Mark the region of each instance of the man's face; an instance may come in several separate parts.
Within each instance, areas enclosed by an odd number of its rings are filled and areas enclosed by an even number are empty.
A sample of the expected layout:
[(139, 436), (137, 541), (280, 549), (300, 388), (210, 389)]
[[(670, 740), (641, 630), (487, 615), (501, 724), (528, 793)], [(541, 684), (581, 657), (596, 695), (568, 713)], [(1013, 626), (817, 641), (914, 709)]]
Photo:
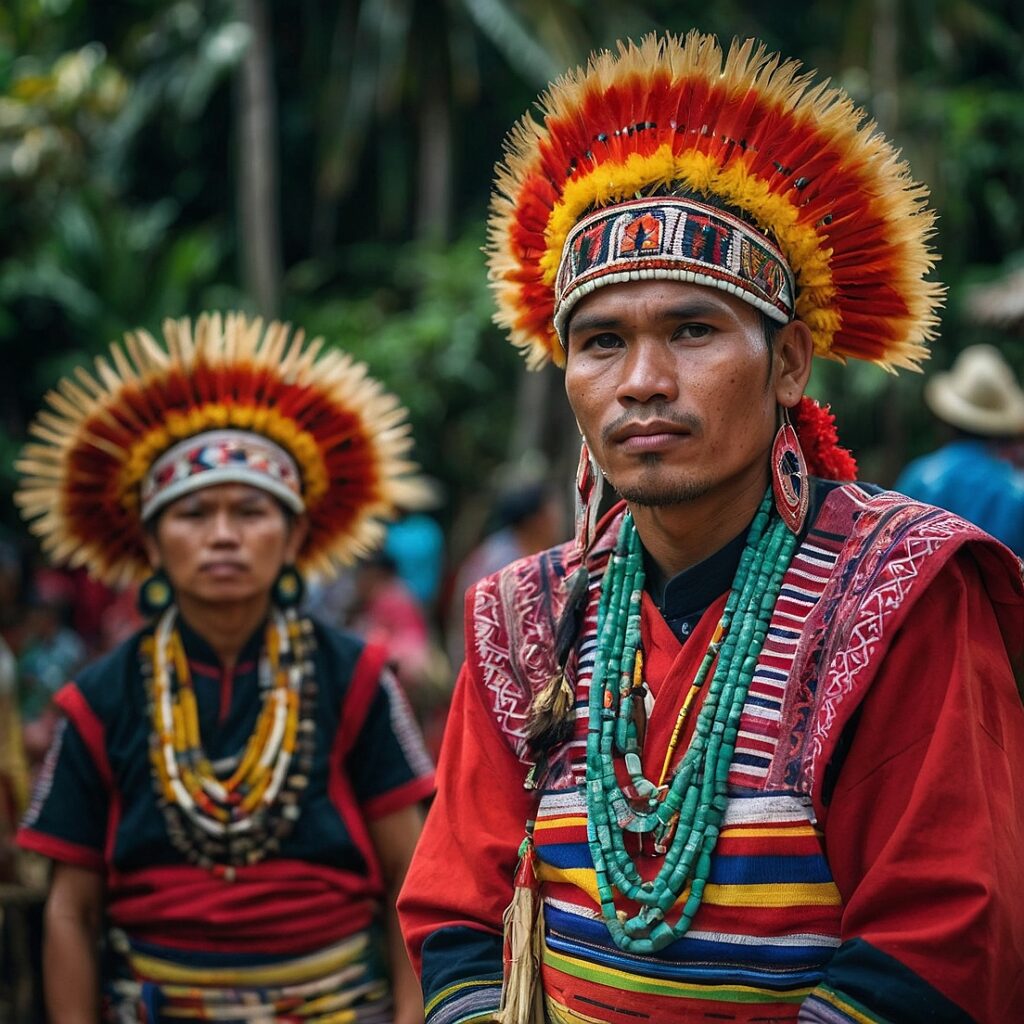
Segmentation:
[(744, 489), (758, 482), (767, 487), (768, 453), (776, 427), (776, 392), (760, 314), (749, 304), (725, 292), (689, 283), (651, 280), (603, 286), (580, 301), (572, 313), (567, 340), (566, 393), (590, 448), (615, 490), (634, 504), (661, 507), (684, 503), (717, 492), (726, 497), (732, 488)]
[(302, 535), (290, 522), (278, 502), (264, 491), (242, 484), (225, 483), (204, 488), (174, 501), (160, 514), (147, 546), (151, 561), (165, 569), (176, 595), (195, 602), (220, 604), (247, 603), (267, 596), (282, 566), (295, 558)]

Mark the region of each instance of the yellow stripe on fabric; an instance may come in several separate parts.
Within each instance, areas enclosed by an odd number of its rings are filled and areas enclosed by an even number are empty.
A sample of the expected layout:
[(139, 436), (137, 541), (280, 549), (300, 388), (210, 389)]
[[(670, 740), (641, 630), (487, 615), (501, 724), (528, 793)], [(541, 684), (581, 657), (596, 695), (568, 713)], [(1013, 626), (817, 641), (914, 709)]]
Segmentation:
[(823, 906), (841, 906), (841, 897), (833, 882), (821, 883), (795, 883), (773, 884), (729, 885), (706, 884), (702, 902), (723, 906), (744, 907), (748, 906), (771, 907), (783, 907), (804, 905)]
[(577, 1010), (568, 1007), (546, 994), (544, 1002), (547, 1019), (552, 1024), (606, 1024), (599, 1019), (582, 1013)]
[(130, 952), (128, 957), (131, 968), (140, 976), (157, 984), (173, 983), (195, 986), (241, 987), (295, 984), (316, 979), (359, 960), (368, 948), (369, 937), (364, 933), (341, 944), (310, 956), (281, 963), (252, 967), (198, 968), (185, 966), (145, 954)]
[(745, 985), (703, 985), (639, 976), (620, 969), (594, 965), (588, 962), (563, 955), (545, 947), (542, 959), (546, 965), (578, 979), (643, 994), (745, 1003), (799, 1003), (814, 990), (810, 987), (780, 991)]
[(584, 815), (567, 817), (546, 819), (538, 819), (535, 824), (535, 833), (547, 829), (571, 827), (586, 827), (587, 819)]
[(842, 996), (827, 987), (821, 986), (812, 991), (813, 997), (827, 1003), (847, 1016), (858, 1024), (887, 1024), (885, 1019), (872, 1014), (860, 1004), (852, 1001), (847, 997)]
[[(705, 885), (702, 903), (711, 905), (735, 907), (763, 907), (778, 908), (807, 905), (818, 906), (839, 906), (842, 898), (833, 882), (821, 883), (785, 883), (730, 885), (709, 883)], [(595, 873), (592, 868), (556, 869), (542, 861), (538, 863), (537, 877), (543, 882), (571, 884), (587, 894), (596, 904), (600, 904)], [(688, 885), (677, 899), (675, 906), (683, 905), (690, 894)]]
[(447, 999), (455, 992), (468, 988), (477, 988), (489, 986), (502, 986), (502, 980), (488, 979), (490, 980), (474, 980), (457, 983), (443, 990), (432, 998), (424, 1007), (424, 1015), (429, 1015), (438, 1004)]
[[(732, 826), (721, 830), (719, 839), (738, 838), (762, 838), (767, 837), (778, 838), (795, 837), (793, 838), (815, 837), (819, 834), (813, 826), (809, 824), (795, 827), (758, 827)], [(587, 820), (586, 816), (568, 816), (559, 818), (536, 819), (535, 833), (547, 829), (574, 827), (586, 828)]]
[(721, 829), (719, 839), (754, 837), (784, 837), (791, 836), (795, 837), (818, 836), (817, 830), (810, 824), (805, 826), (791, 827), (764, 827), (750, 828), (739, 826), (734, 826)]

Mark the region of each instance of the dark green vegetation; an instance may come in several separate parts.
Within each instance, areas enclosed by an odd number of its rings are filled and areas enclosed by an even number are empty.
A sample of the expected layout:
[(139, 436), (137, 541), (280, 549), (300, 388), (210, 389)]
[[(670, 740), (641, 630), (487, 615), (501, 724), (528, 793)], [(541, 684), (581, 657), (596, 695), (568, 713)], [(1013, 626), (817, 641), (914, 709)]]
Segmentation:
[[(621, 34), (696, 26), (728, 36), (754, 34), (842, 83), (902, 146), (917, 176), (929, 182), (941, 217), (937, 242), (950, 297), (933, 364), (942, 367), (969, 341), (996, 340), (1018, 364), (1005, 336), (987, 335), (962, 315), (966, 286), (995, 276), (1024, 252), (1024, 103), (1022, 15), (1013, 0), (889, 0), (805, 5), (799, 18), (784, 4), (558, 0), (194, 0), (99, 3), (88, 0), (10, 0), (0, 7), (0, 476), (6, 493), (13, 483), (12, 459), (44, 389), (67, 367), (137, 324), (156, 331), (163, 317), (236, 306), (287, 318), (363, 357), (411, 408), (421, 463), (448, 489), (447, 522), (502, 464), (537, 446), (554, 462), (571, 461), (572, 437), (557, 372), (529, 378), (492, 324), (481, 253), (490, 175), (504, 133), (550, 76)], [(871, 367), (826, 367), (817, 372), (811, 390), (836, 404), (842, 437), (861, 459), (863, 475), (889, 483), (904, 460), (934, 440), (913, 374), (896, 380)], [(2, 519), (16, 525), (8, 502)]]

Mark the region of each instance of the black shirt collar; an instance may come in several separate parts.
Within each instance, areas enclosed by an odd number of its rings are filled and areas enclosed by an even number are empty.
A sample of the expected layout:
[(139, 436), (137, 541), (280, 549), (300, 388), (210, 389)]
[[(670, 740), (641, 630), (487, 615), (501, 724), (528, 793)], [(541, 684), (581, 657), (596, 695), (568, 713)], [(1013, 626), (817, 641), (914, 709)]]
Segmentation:
[[(219, 675), (222, 668), (219, 657), (210, 645), (187, 621), (179, 611), (175, 624), (179, 630), (186, 655), (195, 672), (196, 668), (212, 670)], [(258, 660), (266, 626), (265, 622), (259, 625), (244, 645), (237, 658), (235, 672), (251, 669)]]
[(699, 563), (667, 579), (644, 549), (646, 587), (666, 622), (680, 641), (684, 642), (708, 606), (730, 587), (743, 551), (750, 525), (717, 551)]
[[(646, 581), (645, 589), (650, 594), (666, 622), (680, 641), (684, 641), (709, 605), (730, 587), (740, 560), (749, 530), (749, 524), (743, 531), (712, 555), (669, 579), (665, 578), (645, 549), (644, 562)], [(802, 542), (814, 521), (827, 495), (839, 483), (811, 477), (808, 481), (810, 487), (808, 515), (798, 540)], [(877, 493), (878, 488), (867, 486), (870, 493)]]

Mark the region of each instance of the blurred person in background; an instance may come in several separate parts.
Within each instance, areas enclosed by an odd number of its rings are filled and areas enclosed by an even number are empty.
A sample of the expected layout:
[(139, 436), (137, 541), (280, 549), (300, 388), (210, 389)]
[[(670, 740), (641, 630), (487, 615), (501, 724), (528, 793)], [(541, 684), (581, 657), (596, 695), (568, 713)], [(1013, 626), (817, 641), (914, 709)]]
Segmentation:
[(36, 572), (29, 592), (17, 663), (19, 708), (22, 722), (24, 746), (33, 772), (37, 769), (51, 743), (57, 719), (57, 711), (53, 701), (57, 693), (85, 663), (87, 656), (86, 644), (69, 623), (75, 597), (70, 577), (45, 568)]
[(424, 480), (427, 487), (424, 507), (417, 509), (403, 509), (395, 522), (388, 524), (383, 550), (393, 561), (398, 575), (419, 602), (429, 618), (434, 618), (445, 566), (446, 547), (444, 533), (439, 523), (429, 511), (442, 505), (443, 499), (441, 485), (436, 481), (428, 478)]
[(548, 480), (529, 477), (509, 480), (499, 489), (494, 503), (491, 530), (475, 548), (464, 558), (455, 575), (451, 593), (446, 630), (448, 655), (453, 665), (461, 664), (464, 650), (464, 609), (466, 593), (473, 584), (523, 557), (546, 549), (564, 537), (564, 518), (557, 493)]
[(95, 370), (63, 381), (18, 462), (23, 478), (17, 501), (51, 559), (86, 566), (109, 585), (146, 577), (138, 593), (149, 624), (58, 692), (55, 701), (63, 715), (18, 835), (19, 844), (54, 861), (45, 915), (44, 976), (50, 1023), (270, 1019), (418, 1024), (422, 1003), (394, 918), (394, 898), (420, 830), (421, 803), (432, 791), (432, 766), (383, 650), (299, 615), (303, 570), (328, 573), (372, 549), (383, 538), (383, 520), (419, 490), (405, 457), (410, 444), (404, 409), (336, 349), (317, 355), (284, 326), (215, 315), (165, 323), (165, 345), (138, 331)]
[[(566, 394), (583, 436), (577, 481), (579, 512), (573, 541), (520, 560), (474, 585), (467, 596), (466, 652), (440, 757), (438, 791), (398, 903), (407, 939), (423, 981), (428, 1021), (572, 1024), (713, 1021), (819, 1024), (999, 1024), (1024, 1020), (1024, 709), (1018, 687), (1024, 654), (1024, 587), (1019, 562), (1006, 547), (958, 516), (855, 480), (856, 464), (838, 444), (831, 415), (804, 394), (814, 355), (912, 368), (925, 359), (943, 289), (929, 278), (934, 217), (899, 153), (845, 94), (750, 38), (729, 46), (696, 32), (621, 43), (558, 79), (506, 139), (488, 230), (489, 268), (500, 320), (532, 366), (564, 365)], [(623, 499), (598, 519), (603, 476)]]
[(918, 500), (942, 507), (976, 524), (1010, 547), (1019, 557), (1024, 555), (1024, 392), (1001, 352), (992, 345), (972, 345), (959, 353), (949, 371), (933, 375), (924, 386), (924, 398), (929, 409), (954, 437), (937, 450), (908, 463), (894, 484), (894, 489)]
[(350, 628), (361, 637), (388, 650), (390, 664), (410, 701), (424, 735), (428, 750), (435, 757), (439, 749), (454, 680), (450, 664), (437, 643), (423, 604), (401, 577), (396, 562), (385, 549), (360, 560), (355, 569), (355, 598), (349, 622)]
[(6, 642), (0, 637), (0, 883), (11, 882), (15, 876), (14, 861), (14, 836), (17, 823), (27, 803), (29, 778), (22, 740), (17, 694), (17, 669), (15, 659)]

